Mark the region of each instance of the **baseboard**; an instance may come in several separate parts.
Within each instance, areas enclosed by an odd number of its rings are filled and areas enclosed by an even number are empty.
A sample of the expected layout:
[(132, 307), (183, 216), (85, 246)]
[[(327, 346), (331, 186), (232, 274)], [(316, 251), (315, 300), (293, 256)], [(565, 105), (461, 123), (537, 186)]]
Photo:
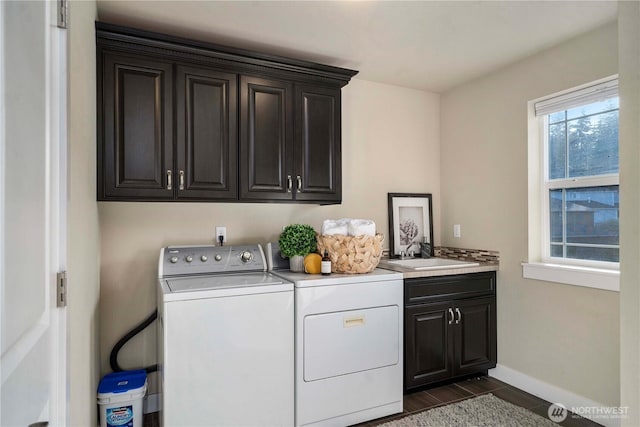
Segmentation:
[[(556, 386), (545, 382), (503, 365), (498, 364), (495, 369), (489, 369), (488, 375), (502, 381), (547, 401), (553, 403), (559, 403), (571, 410), (571, 408), (608, 408), (608, 406)], [(602, 425), (609, 427), (619, 427), (621, 423), (620, 418), (612, 418), (595, 415), (582, 412), (580, 415)]]
[(143, 404), (143, 413), (146, 414), (160, 411), (160, 393), (155, 394), (150, 394), (145, 396)]

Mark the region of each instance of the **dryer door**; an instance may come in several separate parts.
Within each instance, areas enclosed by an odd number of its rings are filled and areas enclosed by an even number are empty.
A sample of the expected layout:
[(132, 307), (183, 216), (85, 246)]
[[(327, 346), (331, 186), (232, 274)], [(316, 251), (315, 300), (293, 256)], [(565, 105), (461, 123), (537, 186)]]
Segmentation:
[(395, 305), (321, 314), (306, 316), (304, 320), (304, 380), (307, 382), (399, 364), (400, 357), (399, 316), (399, 307)]

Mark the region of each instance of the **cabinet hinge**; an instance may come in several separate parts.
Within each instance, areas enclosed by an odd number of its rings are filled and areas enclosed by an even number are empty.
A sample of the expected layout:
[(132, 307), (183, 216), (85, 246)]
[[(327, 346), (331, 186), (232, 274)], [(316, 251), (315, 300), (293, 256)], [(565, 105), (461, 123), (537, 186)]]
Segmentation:
[(65, 29), (67, 28), (68, 20), (68, 0), (57, 0), (57, 27)]
[(66, 307), (67, 303), (67, 299), (66, 295), (67, 291), (67, 278), (66, 271), (62, 271), (57, 273), (57, 280), (56, 289), (57, 287), (56, 296), (56, 307)]

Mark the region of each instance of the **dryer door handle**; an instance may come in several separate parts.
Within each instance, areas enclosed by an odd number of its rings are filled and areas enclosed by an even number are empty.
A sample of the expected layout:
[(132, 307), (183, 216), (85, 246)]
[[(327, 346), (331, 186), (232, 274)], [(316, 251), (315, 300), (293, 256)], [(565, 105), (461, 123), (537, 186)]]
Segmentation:
[(348, 327), (361, 326), (365, 324), (365, 317), (363, 316), (357, 316), (359, 317), (344, 318), (343, 321), (343, 327)]

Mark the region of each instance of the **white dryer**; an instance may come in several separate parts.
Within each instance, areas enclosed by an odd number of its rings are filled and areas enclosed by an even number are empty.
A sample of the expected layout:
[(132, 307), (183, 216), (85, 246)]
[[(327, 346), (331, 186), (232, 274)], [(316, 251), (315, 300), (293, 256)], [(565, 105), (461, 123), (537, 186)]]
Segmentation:
[(403, 408), (403, 283), (402, 274), (379, 269), (367, 274), (334, 274), (327, 276), (298, 273), (276, 268), (272, 272), (295, 284), (295, 426), (345, 426), (401, 412)]

